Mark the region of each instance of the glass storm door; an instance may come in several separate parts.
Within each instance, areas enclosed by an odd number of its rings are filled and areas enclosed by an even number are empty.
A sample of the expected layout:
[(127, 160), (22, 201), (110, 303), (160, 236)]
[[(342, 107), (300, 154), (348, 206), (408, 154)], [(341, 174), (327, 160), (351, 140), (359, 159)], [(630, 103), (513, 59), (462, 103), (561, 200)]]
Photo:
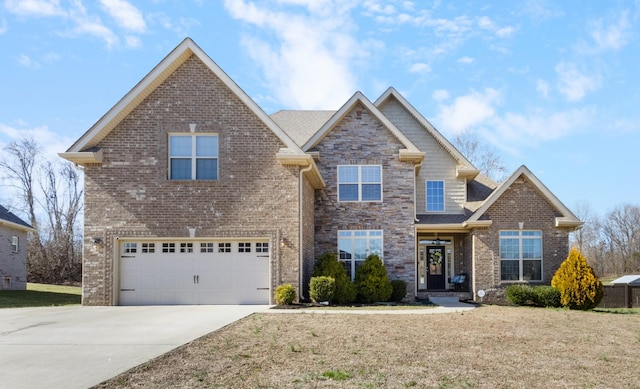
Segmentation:
[(445, 289), (445, 246), (426, 246), (427, 284), (427, 289), (432, 290)]

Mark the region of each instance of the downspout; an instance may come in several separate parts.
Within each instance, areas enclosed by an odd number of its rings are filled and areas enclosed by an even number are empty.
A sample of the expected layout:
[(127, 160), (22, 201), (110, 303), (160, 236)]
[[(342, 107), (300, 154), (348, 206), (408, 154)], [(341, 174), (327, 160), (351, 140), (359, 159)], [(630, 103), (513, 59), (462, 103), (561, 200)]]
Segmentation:
[(414, 208), (414, 222), (419, 222), (419, 220), (417, 217), (417, 190), (416, 192), (417, 181), (418, 169), (422, 168), (423, 160), (421, 160), (419, 164), (414, 165), (414, 185), (413, 190), (414, 204), (413, 202)]
[(417, 247), (418, 239), (418, 233), (416, 223), (420, 221), (417, 216), (417, 191), (416, 191), (418, 171), (422, 166), (424, 160), (422, 159), (419, 163), (414, 165), (414, 182), (413, 191), (414, 203), (413, 201), (414, 209), (414, 267), (415, 271), (414, 271), (416, 279), (414, 281), (414, 298), (418, 297), (417, 296), (418, 288), (417, 284), (418, 270), (418, 251)]
[(303, 220), (303, 178), (305, 173), (311, 171), (313, 168), (313, 163), (310, 163), (308, 166), (300, 170), (299, 179), (299, 246), (299, 300), (303, 299), (304, 296), (302, 295), (303, 289), (303, 280), (304, 276), (303, 271), (304, 267), (303, 236), (303, 229), (304, 225)]

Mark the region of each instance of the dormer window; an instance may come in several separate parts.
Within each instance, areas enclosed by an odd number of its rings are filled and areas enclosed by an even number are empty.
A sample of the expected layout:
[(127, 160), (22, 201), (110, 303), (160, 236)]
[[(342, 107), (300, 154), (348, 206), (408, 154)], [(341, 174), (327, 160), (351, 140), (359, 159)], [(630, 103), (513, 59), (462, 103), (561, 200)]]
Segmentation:
[(427, 180), (426, 183), (426, 208), (427, 212), (445, 212), (444, 195), (444, 181), (440, 180)]
[(218, 180), (218, 136), (215, 134), (170, 134), (169, 139), (169, 178), (173, 180)]

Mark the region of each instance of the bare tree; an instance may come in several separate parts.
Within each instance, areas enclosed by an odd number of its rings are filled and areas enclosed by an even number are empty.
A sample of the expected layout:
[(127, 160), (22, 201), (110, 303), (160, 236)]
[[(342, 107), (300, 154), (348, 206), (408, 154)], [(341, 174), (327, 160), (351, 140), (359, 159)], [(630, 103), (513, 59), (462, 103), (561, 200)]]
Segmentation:
[(28, 279), (33, 282), (60, 283), (67, 281), (81, 281), (81, 240), (77, 233), (79, 229), (78, 220), (82, 207), (82, 193), (78, 171), (69, 163), (54, 163), (44, 161), (40, 147), (34, 139), (26, 138), (10, 144), (4, 149), (8, 152), (0, 158), (0, 167), (5, 173), (5, 179), (18, 191), (18, 197), (30, 219), (30, 223), (36, 230), (29, 238), (28, 265)]
[(616, 270), (622, 273), (636, 272), (640, 271), (640, 207), (629, 204), (625, 204), (615, 208), (606, 215), (603, 225), (603, 233), (606, 237), (612, 257), (616, 264)]
[(506, 178), (507, 170), (501, 157), (485, 143), (484, 143), (473, 133), (466, 131), (457, 135), (454, 139), (454, 144), (462, 154), (480, 170), (483, 174), (496, 181), (500, 182)]

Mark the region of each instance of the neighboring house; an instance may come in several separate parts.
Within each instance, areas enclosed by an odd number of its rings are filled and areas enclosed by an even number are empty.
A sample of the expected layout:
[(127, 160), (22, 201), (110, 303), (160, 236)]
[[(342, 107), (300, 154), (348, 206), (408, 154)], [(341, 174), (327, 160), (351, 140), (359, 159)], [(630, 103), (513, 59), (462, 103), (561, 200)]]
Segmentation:
[(0, 290), (25, 290), (27, 281), (27, 236), (28, 232), (36, 231), (30, 225), (2, 206), (0, 206)]
[[(83, 265), (83, 303), (88, 305), (171, 304), (273, 304), (273, 293), (278, 284), (292, 283), (304, 298), (315, 259), (325, 252), (337, 252), (351, 276), (368, 254), (380, 254), (390, 277), (407, 281), (407, 299), (457, 291), (460, 297), (471, 298), (483, 289), (485, 301), (501, 297), (506, 285), (519, 282), (547, 284), (568, 253), (568, 234), (583, 224), (523, 165), (500, 185), (484, 176), (392, 87), (373, 103), (358, 91), (339, 111), (281, 111), (269, 116), (250, 98), (191, 40), (187, 38), (61, 156), (85, 168), (85, 237)], [(453, 283), (462, 272), (466, 275), (464, 284)]]

